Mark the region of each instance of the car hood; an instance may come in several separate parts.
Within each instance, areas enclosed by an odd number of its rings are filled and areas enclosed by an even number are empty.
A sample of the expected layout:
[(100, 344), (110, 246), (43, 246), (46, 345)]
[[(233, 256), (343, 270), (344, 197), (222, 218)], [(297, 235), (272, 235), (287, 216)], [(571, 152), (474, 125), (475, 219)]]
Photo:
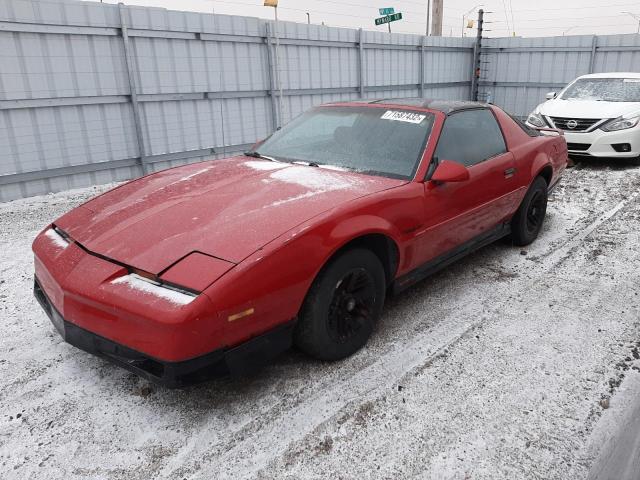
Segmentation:
[(350, 200), (404, 184), (406, 181), (314, 167), (267, 161), (242, 156), (228, 159), (204, 162), (162, 171), (125, 184), (90, 201), (60, 218), (55, 224), (89, 251), (142, 270), (157, 274), (195, 250), (236, 264), (285, 232), (318, 214)]
[(640, 102), (613, 102), (586, 100), (567, 100), (555, 99), (544, 102), (535, 110), (543, 115), (548, 116), (571, 118), (606, 119), (612, 119), (623, 115), (640, 111)]

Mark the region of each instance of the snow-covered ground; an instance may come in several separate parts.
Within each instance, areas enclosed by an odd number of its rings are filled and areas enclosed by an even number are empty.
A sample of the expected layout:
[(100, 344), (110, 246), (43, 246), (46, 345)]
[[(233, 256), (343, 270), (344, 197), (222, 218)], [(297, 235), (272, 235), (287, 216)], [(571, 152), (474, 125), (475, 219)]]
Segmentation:
[(365, 350), (341, 363), (320, 363), (293, 351), (249, 378), (223, 379), (183, 390), (165, 390), (64, 343), (32, 297), (32, 258), (29, 245), (39, 229), (68, 209), (105, 188), (99, 187), (0, 204), (0, 479), (289, 478), (584, 479), (600, 453), (615, 451), (615, 434), (636, 404), (640, 381), (639, 272), (640, 169), (592, 163), (571, 169), (552, 197), (544, 230), (537, 242), (523, 251), (502, 242), (489, 246), (389, 301), (376, 332)]

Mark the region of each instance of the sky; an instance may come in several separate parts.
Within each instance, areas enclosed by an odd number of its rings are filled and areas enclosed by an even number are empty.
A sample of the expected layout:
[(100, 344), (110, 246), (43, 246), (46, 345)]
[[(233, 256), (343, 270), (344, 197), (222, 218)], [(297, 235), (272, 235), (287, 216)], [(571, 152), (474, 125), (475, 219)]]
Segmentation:
[[(472, 19), (477, 17), (477, 4), (482, 3), (485, 14), (486, 37), (519, 36), (528, 37), (543, 36), (636, 33), (639, 27), (640, 15), (640, 0), (538, 0), (534, 2), (526, 0), (444, 0), (443, 36), (461, 36), (463, 32), (463, 16), (470, 11)], [(333, 26), (385, 31), (387, 27), (373, 25), (380, 7), (394, 7), (395, 11), (403, 13), (403, 20), (392, 23), (392, 32), (425, 34), (427, 0), (279, 0), (278, 15), (281, 20), (307, 22), (307, 11), (312, 23)], [(162, 7), (169, 9), (251, 16), (273, 19), (273, 8), (263, 6), (263, 0), (124, 0), (125, 4)], [(464, 29), (466, 35), (475, 35), (475, 30)], [(117, 3), (117, 0), (102, 0), (106, 3)]]

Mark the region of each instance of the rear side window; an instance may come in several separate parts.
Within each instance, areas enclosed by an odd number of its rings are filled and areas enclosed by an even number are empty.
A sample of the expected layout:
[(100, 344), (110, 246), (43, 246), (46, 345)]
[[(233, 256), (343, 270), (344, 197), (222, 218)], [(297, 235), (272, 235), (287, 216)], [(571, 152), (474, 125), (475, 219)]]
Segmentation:
[(446, 120), (438, 142), (435, 154), (439, 160), (452, 160), (467, 166), (471, 166), (495, 156), (506, 152), (506, 147), (503, 135), (493, 114), (488, 109), (474, 109), (451, 114)]

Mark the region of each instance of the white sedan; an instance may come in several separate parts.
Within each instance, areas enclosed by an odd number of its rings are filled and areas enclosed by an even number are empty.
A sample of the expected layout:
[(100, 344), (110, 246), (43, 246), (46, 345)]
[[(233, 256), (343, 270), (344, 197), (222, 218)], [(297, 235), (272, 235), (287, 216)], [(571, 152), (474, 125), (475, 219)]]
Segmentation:
[(536, 128), (556, 128), (564, 131), (570, 154), (574, 156), (584, 156), (631, 159), (635, 164), (640, 165), (640, 73), (601, 73), (581, 76), (572, 82), (559, 93), (551, 92), (547, 94), (547, 101), (539, 105), (527, 118), (527, 125)]

